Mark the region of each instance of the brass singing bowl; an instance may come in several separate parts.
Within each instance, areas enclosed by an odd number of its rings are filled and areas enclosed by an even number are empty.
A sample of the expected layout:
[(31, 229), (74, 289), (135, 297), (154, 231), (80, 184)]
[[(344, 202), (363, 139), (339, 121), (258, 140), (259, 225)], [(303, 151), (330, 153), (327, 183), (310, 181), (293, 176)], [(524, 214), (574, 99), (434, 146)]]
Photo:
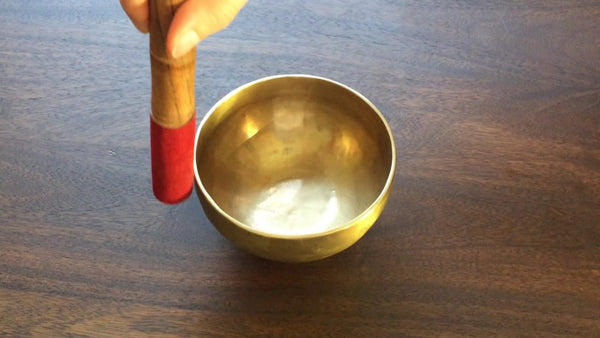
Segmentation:
[(282, 75), (260, 79), (237, 88), (214, 105), (202, 121), (196, 134), (194, 170), (196, 191), (207, 216), (219, 232), (241, 248), (259, 256), (276, 261), (300, 262), (321, 259), (346, 249), (362, 237), (378, 218), (388, 200), (395, 171), (395, 147), (390, 129), (382, 114), (363, 96), (345, 85), (323, 78), (305, 75)]

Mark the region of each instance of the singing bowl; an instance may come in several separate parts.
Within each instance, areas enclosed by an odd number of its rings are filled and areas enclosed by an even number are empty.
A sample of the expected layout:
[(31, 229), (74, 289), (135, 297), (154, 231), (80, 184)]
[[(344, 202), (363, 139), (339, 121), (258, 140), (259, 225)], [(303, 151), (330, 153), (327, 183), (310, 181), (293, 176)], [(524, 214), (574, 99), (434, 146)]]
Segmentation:
[(308, 75), (279, 75), (260, 79), (235, 89), (211, 108), (201, 123), (196, 134), (194, 154), (195, 187), (205, 214), (218, 231), (236, 245), (256, 255), (276, 261), (299, 262), (321, 259), (337, 253), (349, 247), (361, 238), (378, 218), (388, 200), (395, 170), (395, 148), (391, 131), (383, 116), (372, 103), (353, 89), (332, 80)]

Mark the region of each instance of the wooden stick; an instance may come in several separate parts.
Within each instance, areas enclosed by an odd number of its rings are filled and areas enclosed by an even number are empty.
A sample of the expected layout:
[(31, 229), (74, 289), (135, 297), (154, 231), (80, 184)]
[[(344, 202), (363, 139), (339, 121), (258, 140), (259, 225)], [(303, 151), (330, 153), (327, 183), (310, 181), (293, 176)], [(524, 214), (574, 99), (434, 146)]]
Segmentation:
[(196, 52), (195, 48), (180, 58), (172, 58), (167, 51), (166, 46), (167, 32), (176, 9), (185, 0), (150, 0), (150, 47), (152, 82), (152, 117), (156, 123), (164, 127), (177, 128), (187, 123), (193, 117), (195, 109), (194, 88), (195, 66)]
[(191, 194), (193, 183), (193, 146), (195, 127), (195, 111), (194, 88), (195, 66), (195, 48), (180, 58), (172, 58), (167, 51), (166, 44), (166, 38), (171, 22), (176, 10), (184, 0), (150, 0), (150, 47), (152, 80), (151, 117), (150, 130), (152, 166), (152, 184), (154, 194), (158, 200), (168, 204), (178, 203), (184, 200)]

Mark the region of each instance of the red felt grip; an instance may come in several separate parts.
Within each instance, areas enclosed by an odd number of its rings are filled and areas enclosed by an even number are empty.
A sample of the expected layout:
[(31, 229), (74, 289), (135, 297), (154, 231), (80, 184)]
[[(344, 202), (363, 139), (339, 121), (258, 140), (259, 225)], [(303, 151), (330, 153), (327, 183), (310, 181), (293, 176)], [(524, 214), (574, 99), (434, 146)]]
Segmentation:
[(152, 173), (152, 183), (154, 195), (159, 201), (169, 204), (175, 204), (183, 201), (190, 195), (193, 187), (194, 174), (193, 173), (193, 158), (195, 123), (196, 112), (195, 111), (189, 122), (178, 128), (169, 128), (161, 126), (150, 116), (151, 124), (151, 151)]

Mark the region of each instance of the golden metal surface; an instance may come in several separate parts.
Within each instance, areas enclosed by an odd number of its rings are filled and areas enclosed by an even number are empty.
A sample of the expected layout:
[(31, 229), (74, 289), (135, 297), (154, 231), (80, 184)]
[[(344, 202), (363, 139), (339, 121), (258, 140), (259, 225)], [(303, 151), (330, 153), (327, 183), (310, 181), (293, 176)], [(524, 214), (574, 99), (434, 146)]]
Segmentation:
[(351, 246), (367, 231), (379, 216), (388, 198), (395, 170), (395, 149), (390, 129), (381, 114), (366, 98), (346, 86), (327, 79), (304, 75), (284, 75), (261, 79), (245, 85), (231, 92), (212, 108), (201, 123), (196, 137), (194, 170), (197, 194), (209, 219), (224, 236), (242, 248), (262, 257), (282, 261), (308, 261), (327, 257)]

